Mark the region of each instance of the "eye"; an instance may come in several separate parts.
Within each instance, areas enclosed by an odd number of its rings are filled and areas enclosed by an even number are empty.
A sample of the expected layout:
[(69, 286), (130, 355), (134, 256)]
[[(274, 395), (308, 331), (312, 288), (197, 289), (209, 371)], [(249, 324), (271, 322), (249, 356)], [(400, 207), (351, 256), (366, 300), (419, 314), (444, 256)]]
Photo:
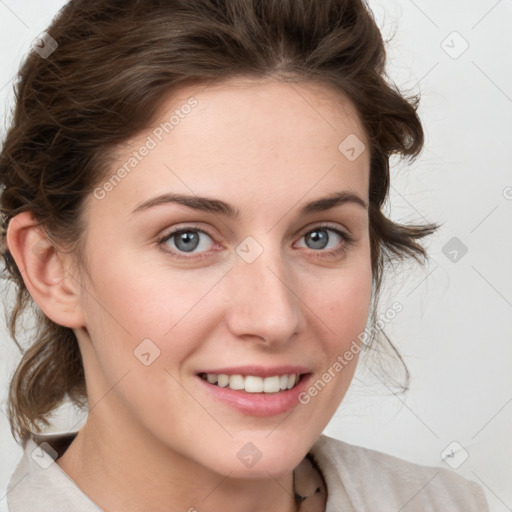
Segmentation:
[(325, 255), (335, 256), (346, 250), (353, 241), (352, 237), (346, 233), (330, 226), (318, 226), (309, 231), (300, 238), (305, 240), (306, 247), (316, 252), (320, 252)]
[[(164, 246), (164, 250), (169, 253), (174, 257), (178, 259), (206, 258), (213, 255), (209, 252), (219, 247), (214, 241), (212, 237), (204, 230), (194, 226), (187, 226), (172, 231), (164, 236), (158, 241), (160, 245)], [(307, 250), (312, 248), (315, 257), (336, 257), (347, 250), (349, 246), (353, 243), (353, 238), (345, 232), (331, 226), (324, 225), (318, 226), (304, 234), (301, 238), (305, 240)]]
[(214, 242), (207, 232), (198, 228), (185, 227), (171, 232), (158, 241), (160, 243), (166, 246), (166, 249), (173, 253), (179, 258), (181, 253), (195, 254), (205, 252), (212, 248)]

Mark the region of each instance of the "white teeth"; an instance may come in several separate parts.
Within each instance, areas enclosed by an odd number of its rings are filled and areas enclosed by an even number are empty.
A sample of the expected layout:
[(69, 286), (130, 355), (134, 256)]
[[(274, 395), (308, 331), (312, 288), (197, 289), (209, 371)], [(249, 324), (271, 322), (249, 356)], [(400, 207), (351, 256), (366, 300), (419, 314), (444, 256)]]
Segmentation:
[(244, 379), (242, 375), (233, 375), (229, 377), (229, 387), (234, 390), (239, 390), (244, 389)]
[(288, 376), (288, 380), (287, 389), (291, 389), (295, 384), (296, 380), (296, 375), (294, 374)]
[(229, 378), (227, 375), (223, 374), (219, 374), (218, 377), (218, 386), (223, 387), (225, 387), (229, 385)]
[(218, 376), (215, 374), (207, 374), (207, 380), (210, 384), (214, 384), (217, 383), (218, 379)]
[(261, 377), (255, 376), (247, 376), (244, 380), (244, 388), (246, 392), (253, 393), (261, 393), (263, 390), (263, 380)]
[(263, 391), (266, 393), (274, 393), (280, 391), (280, 379), (279, 375), (274, 377), (270, 377), (263, 380)]
[(239, 374), (233, 375), (207, 373), (209, 374), (202, 374), (203, 379), (208, 381), (210, 384), (217, 385), (221, 387), (228, 387), (234, 390), (243, 390), (249, 393), (275, 393), (293, 388), (299, 380), (299, 375), (295, 374), (279, 375), (264, 378), (257, 376), (243, 376)]

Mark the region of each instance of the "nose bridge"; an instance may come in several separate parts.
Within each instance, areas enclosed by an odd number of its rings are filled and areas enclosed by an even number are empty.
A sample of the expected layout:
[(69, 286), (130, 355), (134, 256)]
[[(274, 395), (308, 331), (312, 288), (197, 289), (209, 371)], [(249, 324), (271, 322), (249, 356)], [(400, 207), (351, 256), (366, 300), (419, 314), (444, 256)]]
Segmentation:
[[(231, 281), (230, 294), (232, 298), (229, 319), (231, 331), (238, 336), (249, 335), (257, 336), (263, 339), (268, 343), (283, 343), (290, 339), (298, 330), (301, 316), (299, 300), (293, 291), (294, 285), (292, 269), (286, 266), (279, 249), (260, 248), (260, 253), (254, 260), (244, 259), (243, 255), (236, 259), (235, 267), (231, 273)], [(242, 242), (241, 247), (247, 249)], [(249, 250), (256, 249), (249, 246)]]

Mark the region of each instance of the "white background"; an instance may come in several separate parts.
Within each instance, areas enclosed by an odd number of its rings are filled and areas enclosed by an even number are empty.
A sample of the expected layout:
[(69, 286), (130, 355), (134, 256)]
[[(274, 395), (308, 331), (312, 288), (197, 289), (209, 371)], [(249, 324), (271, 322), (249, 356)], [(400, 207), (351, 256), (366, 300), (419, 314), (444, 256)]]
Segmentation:
[[(399, 86), (422, 94), (420, 113), (426, 133), (425, 150), (413, 166), (395, 165), (392, 172), (392, 189), (389, 214), (394, 220), (405, 222), (435, 221), (444, 225), (427, 243), (431, 262), (424, 268), (403, 267), (391, 280), (381, 300), (382, 312), (397, 300), (404, 308), (385, 329), (403, 355), (413, 376), (409, 393), (396, 397), (378, 380), (359, 373), (343, 403), (326, 430), (326, 434), (422, 464), (448, 467), (441, 454), (450, 443), (457, 442), (470, 456), (454, 471), (479, 483), (485, 491), (493, 512), (512, 510), (512, 269), (512, 74), (510, 51), (512, 47), (512, 1), (377, 0), (369, 2), (386, 39), (394, 36), (388, 46), (389, 74)], [(55, 0), (0, 0), (0, 104), (2, 136), (12, 98), (12, 83), (21, 59), (39, 33), (43, 31), (64, 2)], [(0, 509), (5, 508), (4, 487), (22, 452), (11, 437), (5, 412), (5, 399), (9, 379), (20, 356), (1, 324), (0, 403)], [(468, 252), (455, 263), (444, 254), (443, 248), (455, 236)], [(464, 453), (455, 451), (449, 462), (458, 466)], [(60, 428), (74, 421), (65, 411)]]

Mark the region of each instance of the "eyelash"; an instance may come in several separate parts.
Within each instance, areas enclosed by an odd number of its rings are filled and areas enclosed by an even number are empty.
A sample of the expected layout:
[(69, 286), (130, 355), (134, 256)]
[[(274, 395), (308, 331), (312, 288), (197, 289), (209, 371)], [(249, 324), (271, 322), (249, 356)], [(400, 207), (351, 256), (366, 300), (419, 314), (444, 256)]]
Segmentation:
[[(354, 242), (353, 237), (342, 231), (329, 225), (319, 225), (304, 233), (301, 238), (314, 231), (319, 231), (323, 230), (336, 233), (343, 241), (339, 247), (328, 251), (320, 250), (311, 250), (314, 254), (314, 258), (335, 258), (347, 251)], [(165, 235), (161, 238), (158, 241), (159, 246), (162, 246), (174, 236), (186, 232), (198, 232), (208, 235), (213, 241), (213, 236), (205, 230), (194, 226), (185, 226), (187, 227), (177, 229)], [(175, 258), (180, 260), (199, 261), (211, 257), (212, 254), (202, 253), (192, 256), (185, 256), (181, 253), (168, 248), (167, 248), (161, 250), (171, 255)]]

